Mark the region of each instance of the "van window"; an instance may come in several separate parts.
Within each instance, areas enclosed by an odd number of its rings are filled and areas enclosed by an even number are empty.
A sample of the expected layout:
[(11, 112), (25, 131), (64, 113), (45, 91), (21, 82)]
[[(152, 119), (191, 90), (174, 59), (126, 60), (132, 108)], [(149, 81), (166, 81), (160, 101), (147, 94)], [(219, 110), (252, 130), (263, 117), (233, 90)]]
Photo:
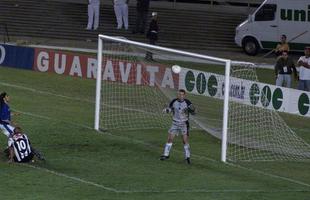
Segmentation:
[(276, 7), (278, 7), (274, 4), (266, 4), (262, 6), (256, 13), (255, 17), (255, 21), (273, 21), (275, 18)]

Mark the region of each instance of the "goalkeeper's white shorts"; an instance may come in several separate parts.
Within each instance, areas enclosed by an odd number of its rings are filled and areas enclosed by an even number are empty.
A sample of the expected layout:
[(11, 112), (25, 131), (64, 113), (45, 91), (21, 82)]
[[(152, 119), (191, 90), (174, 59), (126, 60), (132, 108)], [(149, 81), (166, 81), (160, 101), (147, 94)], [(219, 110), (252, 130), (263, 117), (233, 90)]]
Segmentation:
[(189, 122), (187, 121), (181, 122), (173, 121), (172, 125), (171, 126), (171, 127), (168, 132), (171, 134), (179, 135), (180, 134), (184, 135), (187, 134), (188, 136), (189, 132)]

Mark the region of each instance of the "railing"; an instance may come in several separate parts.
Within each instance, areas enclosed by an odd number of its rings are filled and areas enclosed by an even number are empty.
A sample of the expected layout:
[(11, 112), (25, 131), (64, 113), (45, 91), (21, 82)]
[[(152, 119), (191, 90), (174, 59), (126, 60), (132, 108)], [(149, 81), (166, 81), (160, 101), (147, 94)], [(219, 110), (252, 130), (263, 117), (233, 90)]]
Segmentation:
[(246, 6), (248, 7), (260, 5), (264, 0), (173, 0), (174, 7), (177, 3), (185, 2), (188, 3), (193, 3), (208, 4), (212, 5), (225, 4), (237, 5), (242, 6)]

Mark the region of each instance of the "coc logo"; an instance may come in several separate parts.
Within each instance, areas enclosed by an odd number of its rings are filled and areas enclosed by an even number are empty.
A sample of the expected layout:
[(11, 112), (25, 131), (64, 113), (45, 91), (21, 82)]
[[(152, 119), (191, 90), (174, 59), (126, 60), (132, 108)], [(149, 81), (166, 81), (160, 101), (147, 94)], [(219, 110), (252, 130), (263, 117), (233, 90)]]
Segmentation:
[(207, 90), (209, 95), (212, 97), (215, 96), (218, 90), (218, 82), (215, 76), (213, 75), (209, 76), (207, 80), (207, 78), (204, 73), (200, 73), (195, 77), (194, 73), (192, 71), (188, 71), (185, 76), (185, 86), (187, 90), (187, 91), (192, 92), (195, 88), (196, 87), (197, 92), (200, 94), (204, 94), (206, 91)]
[(272, 95), (272, 92), (269, 86), (264, 86), (261, 91), (258, 85), (259, 84), (253, 83), (250, 89), (249, 95), (250, 97), (250, 101), (252, 105), (257, 105), (259, 101), (260, 101), (263, 107), (268, 107), (272, 102), (272, 105), (275, 110), (279, 110), (281, 107), (283, 103), (283, 93), (281, 89), (280, 88), (276, 88)]
[[(277, 88), (272, 92), (271, 88), (267, 85), (260, 89), (259, 86), (260, 85), (253, 83), (250, 89), (249, 95), (250, 97), (250, 101), (252, 105), (257, 105), (260, 101), (262, 106), (265, 107), (271, 106), (269, 105), (272, 104), (272, 106), (275, 110), (279, 110), (283, 104), (284, 100), (283, 96), (283, 92), (281, 88)], [(298, 101), (298, 110), (301, 115), (306, 115), (309, 111), (310, 107), (310, 103), (309, 96), (305, 93), (303, 93), (299, 96)]]
[(308, 112), (310, 107), (309, 102), (310, 104), (309, 100), (309, 96), (305, 93), (302, 93), (299, 98), (298, 103), (298, 109), (301, 115), (306, 115)]

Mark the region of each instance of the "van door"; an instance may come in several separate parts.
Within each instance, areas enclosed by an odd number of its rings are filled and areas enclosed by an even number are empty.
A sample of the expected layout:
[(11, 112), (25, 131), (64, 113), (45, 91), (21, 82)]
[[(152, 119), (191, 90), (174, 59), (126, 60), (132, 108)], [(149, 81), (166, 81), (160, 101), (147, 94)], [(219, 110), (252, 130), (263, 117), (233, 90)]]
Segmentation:
[(271, 49), (275, 48), (275, 42), (279, 41), (279, 31), (277, 13), (277, 5), (275, 4), (263, 4), (254, 14), (254, 21), (253, 25), (255, 25), (255, 28), (253, 27), (256, 32), (257, 38), (261, 44), (262, 49)]

